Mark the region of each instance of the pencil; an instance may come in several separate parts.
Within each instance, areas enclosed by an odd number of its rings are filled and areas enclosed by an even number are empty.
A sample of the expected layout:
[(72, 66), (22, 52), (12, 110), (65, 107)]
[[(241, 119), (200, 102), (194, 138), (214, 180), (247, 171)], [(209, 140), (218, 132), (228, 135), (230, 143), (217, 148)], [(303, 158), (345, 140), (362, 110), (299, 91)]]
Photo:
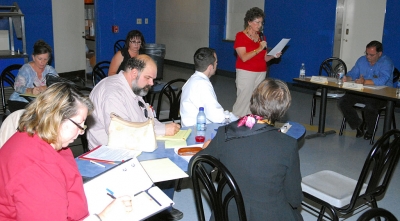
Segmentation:
[(90, 160), (90, 163), (94, 164), (101, 167), (105, 168), (105, 165), (103, 165), (94, 161)]

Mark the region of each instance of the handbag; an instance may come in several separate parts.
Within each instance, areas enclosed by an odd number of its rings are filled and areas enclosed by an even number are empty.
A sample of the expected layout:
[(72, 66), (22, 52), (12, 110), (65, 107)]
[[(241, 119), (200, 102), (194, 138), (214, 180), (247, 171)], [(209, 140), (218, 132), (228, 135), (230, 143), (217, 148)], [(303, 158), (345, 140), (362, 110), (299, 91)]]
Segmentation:
[(144, 122), (133, 122), (127, 121), (123, 119), (114, 113), (110, 113), (111, 120), (109, 130), (108, 146), (114, 148), (118, 148), (150, 152), (154, 151), (157, 147), (156, 138), (154, 130), (154, 119), (149, 119)]

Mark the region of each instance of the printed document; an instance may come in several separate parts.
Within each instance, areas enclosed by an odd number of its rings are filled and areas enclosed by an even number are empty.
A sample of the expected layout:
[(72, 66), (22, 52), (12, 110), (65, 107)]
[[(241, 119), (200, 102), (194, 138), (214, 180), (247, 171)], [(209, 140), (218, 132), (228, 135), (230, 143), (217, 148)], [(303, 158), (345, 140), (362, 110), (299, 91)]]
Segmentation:
[(290, 40), (290, 39), (283, 38), (268, 54), (269, 55), (275, 56), (275, 55), (283, 50), (283, 49), (287, 44)]

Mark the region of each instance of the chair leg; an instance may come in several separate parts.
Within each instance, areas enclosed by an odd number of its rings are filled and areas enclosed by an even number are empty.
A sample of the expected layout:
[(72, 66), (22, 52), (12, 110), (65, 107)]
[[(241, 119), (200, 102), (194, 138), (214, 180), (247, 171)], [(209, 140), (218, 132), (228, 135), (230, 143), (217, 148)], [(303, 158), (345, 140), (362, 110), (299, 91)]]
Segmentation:
[(318, 217), (317, 221), (322, 221), (324, 216), (325, 210), (325, 206), (322, 206)]
[(316, 99), (314, 95), (313, 94), (312, 103), (311, 112), (310, 121), (310, 125), (313, 125), (313, 117), (315, 116), (316, 106), (315, 108), (316, 103)]
[(374, 144), (374, 138), (376, 133), (376, 129), (377, 131), (380, 116), (379, 112), (376, 119), (376, 121), (373, 132), (370, 142), (371, 145)]
[(342, 136), (343, 132), (343, 128), (344, 129), (346, 125), (346, 121), (345, 117), (343, 117), (342, 122), (339, 133), (339, 136)]
[(396, 129), (396, 127), (395, 114), (393, 110), (392, 115), (393, 116), (392, 119), (393, 129)]
[(182, 179), (181, 177), (178, 181), (177, 186), (175, 191), (178, 192), (182, 191), (181, 190), (181, 187)]

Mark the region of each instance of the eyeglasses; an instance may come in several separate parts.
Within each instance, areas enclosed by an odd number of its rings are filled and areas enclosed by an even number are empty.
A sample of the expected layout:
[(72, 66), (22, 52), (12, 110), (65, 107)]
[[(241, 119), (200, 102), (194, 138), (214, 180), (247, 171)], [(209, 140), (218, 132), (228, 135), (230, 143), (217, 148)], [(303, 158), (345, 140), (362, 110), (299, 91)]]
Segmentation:
[(130, 41), (130, 43), (135, 44), (139, 44), (139, 45), (143, 42), (139, 41)]
[(69, 118), (70, 121), (78, 127), (81, 131), (81, 133), (84, 133), (87, 128), (87, 125), (82, 126), (84, 127), (81, 126), (77, 123), (71, 119)]
[(144, 115), (147, 119), (148, 117), (148, 113), (147, 109), (143, 103), (144, 102), (138, 101), (138, 105), (142, 108), (144, 109)]

